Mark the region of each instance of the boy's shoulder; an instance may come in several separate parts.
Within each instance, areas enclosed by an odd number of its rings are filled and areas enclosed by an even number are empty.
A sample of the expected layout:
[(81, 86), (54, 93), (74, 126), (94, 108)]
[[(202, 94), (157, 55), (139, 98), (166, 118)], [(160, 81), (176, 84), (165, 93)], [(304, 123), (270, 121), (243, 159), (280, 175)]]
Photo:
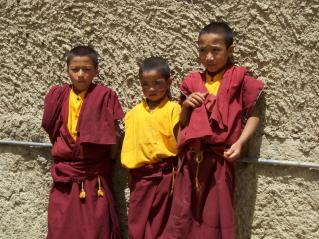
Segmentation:
[(183, 80), (186, 81), (184, 80), (189, 80), (200, 77), (204, 74), (202, 71), (195, 70), (197, 71), (191, 71), (187, 73)]
[(166, 104), (167, 106), (167, 107), (175, 109), (173, 108), (180, 108), (181, 107), (179, 103), (177, 101), (173, 100), (168, 100)]
[(116, 94), (115, 91), (108, 87), (102, 84), (92, 84), (93, 88), (93, 91), (103, 93), (109, 93)]
[(142, 110), (144, 106), (142, 105), (144, 104), (143, 101), (139, 103), (134, 106), (132, 106), (134, 107), (130, 109), (127, 113), (128, 114), (133, 114)]
[(125, 114), (124, 121), (126, 121), (130, 119), (132, 119), (132, 117), (134, 118), (140, 115), (141, 110), (142, 112), (143, 106), (143, 102), (141, 102), (139, 103), (132, 108)]
[(69, 88), (72, 86), (68, 84), (63, 84), (61, 85), (54, 85), (49, 88), (50, 90), (48, 91), (60, 91), (64, 89)]
[(64, 84), (62, 85), (55, 85), (50, 87), (48, 92), (47, 95), (60, 95), (68, 91), (71, 87), (69, 84)]

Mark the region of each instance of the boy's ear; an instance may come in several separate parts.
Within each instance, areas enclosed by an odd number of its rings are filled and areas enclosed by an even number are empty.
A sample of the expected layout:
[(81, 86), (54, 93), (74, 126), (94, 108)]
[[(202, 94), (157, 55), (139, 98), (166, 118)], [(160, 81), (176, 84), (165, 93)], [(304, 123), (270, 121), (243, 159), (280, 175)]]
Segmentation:
[(228, 52), (231, 56), (233, 54), (235, 46), (234, 42), (232, 45), (228, 47)]
[(95, 77), (99, 77), (99, 69), (97, 67), (95, 70)]
[(172, 78), (171, 75), (167, 81), (169, 85), (170, 86), (172, 82)]

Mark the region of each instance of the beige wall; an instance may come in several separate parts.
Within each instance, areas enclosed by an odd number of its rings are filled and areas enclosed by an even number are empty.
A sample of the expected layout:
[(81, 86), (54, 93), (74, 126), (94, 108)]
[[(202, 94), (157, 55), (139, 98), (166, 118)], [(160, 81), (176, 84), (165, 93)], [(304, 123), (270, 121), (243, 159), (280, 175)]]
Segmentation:
[[(78, 44), (92, 44), (101, 55), (100, 80), (116, 90), (126, 111), (140, 100), (140, 91), (137, 78), (137, 61), (151, 55), (161, 55), (169, 59), (174, 72), (173, 95), (177, 95), (177, 86), (187, 72), (200, 67), (196, 62), (196, 39), (199, 29), (212, 19), (223, 19), (230, 23), (236, 34), (236, 56), (239, 63), (249, 67), (253, 74), (266, 82), (267, 86), (265, 99), (263, 103), (263, 124), (251, 144), (249, 155), (267, 158), (319, 163), (319, 127), (317, 122), (319, 118), (319, 91), (318, 44), (319, 34), (318, 15), (319, 1), (277, 0), (215, 1), (193, 0), (156, 0), (80, 1), (0, 0), (0, 139), (49, 141), (40, 127), (44, 94), (51, 85), (67, 82), (63, 57), (65, 51)], [(237, 206), (238, 238), (308, 238), (312, 239), (319, 238), (319, 172), (314, 170), (286, 167), (240, 164), (238, 168)], [(50, 176), (48, 172), (50, 161), (48, 150), (0, 146), (0, 238), (43, 238), (46, 230), (46, 214), (47, 198), (50, 187)], [(117, 168), (115, 186), (119, 200), (123, 228), (125, 228), (125, 173)]]

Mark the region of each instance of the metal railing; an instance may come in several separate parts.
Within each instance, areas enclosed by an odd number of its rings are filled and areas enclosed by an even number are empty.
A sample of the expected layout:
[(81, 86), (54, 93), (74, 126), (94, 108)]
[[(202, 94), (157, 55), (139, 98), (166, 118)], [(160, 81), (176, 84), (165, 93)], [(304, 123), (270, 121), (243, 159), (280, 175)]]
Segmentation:
[[(306, 168), (319, 169), (319, 164), (307, 162), (303, 162), (284, 160), (276, 160), (272, 159), (258, 158), (245, 157), (238, 160), (238, 162), (249, 163), (263, 164), (267, 165), (280, 166), (286, 166), (301, 167)], [(15, 146), (32, 147), (49, 148), (53, 146), (49, 143), (36, 142), (26, 141), (5, 140), (0, 140), (0, 145), (11, 145)]]

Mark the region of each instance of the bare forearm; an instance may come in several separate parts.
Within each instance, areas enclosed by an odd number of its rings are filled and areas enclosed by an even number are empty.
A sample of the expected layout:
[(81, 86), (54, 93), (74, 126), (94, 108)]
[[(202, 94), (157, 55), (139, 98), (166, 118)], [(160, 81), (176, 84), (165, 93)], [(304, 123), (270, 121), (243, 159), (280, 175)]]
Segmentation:
[(260, 120), (261, 119), (257, 116), (252, 116), (250, 117), (249, 117), (243, 130), (242, 133), (237, 142), (241, 143), (243, 145), (251, 138), (256, 131), (258, 127)]
[(115, 126), (116, 140), (116, 144), (114, 145), (112, 145), (111, 150), (111, 158), (114, 159), (116, 158), (120, 149), (121, 141), (122, 143), (122, 136), (121, 131), (119, 125), (119, 123), (117, 122), (115, 122)]
[(242, 148), (246, 143), (253, 135), (257, 129), (260, 120), (258, 116), (252, 116), (248, 118), (248, 119), (241, 135), (237, 141), (227, 150), (224, 153), (224, 157), (229, 161), (233, 161), (240, 157), (242, 150)]
[(188, 124), (193, 107), (194, 108), (201, 106), (203, 103), (207, 94), (207, 93), (194, 92), (185, 99), (182, 104), (182, 109), (180, 117), (180, 123), (181, 127), (185, 127)]
[(191, 112), (192, 109), (190, 107), (182, 106), (182, 108), (180, 116), (180, 123), (181, 127), (185, 127), (188, 123), (190, 118)]

